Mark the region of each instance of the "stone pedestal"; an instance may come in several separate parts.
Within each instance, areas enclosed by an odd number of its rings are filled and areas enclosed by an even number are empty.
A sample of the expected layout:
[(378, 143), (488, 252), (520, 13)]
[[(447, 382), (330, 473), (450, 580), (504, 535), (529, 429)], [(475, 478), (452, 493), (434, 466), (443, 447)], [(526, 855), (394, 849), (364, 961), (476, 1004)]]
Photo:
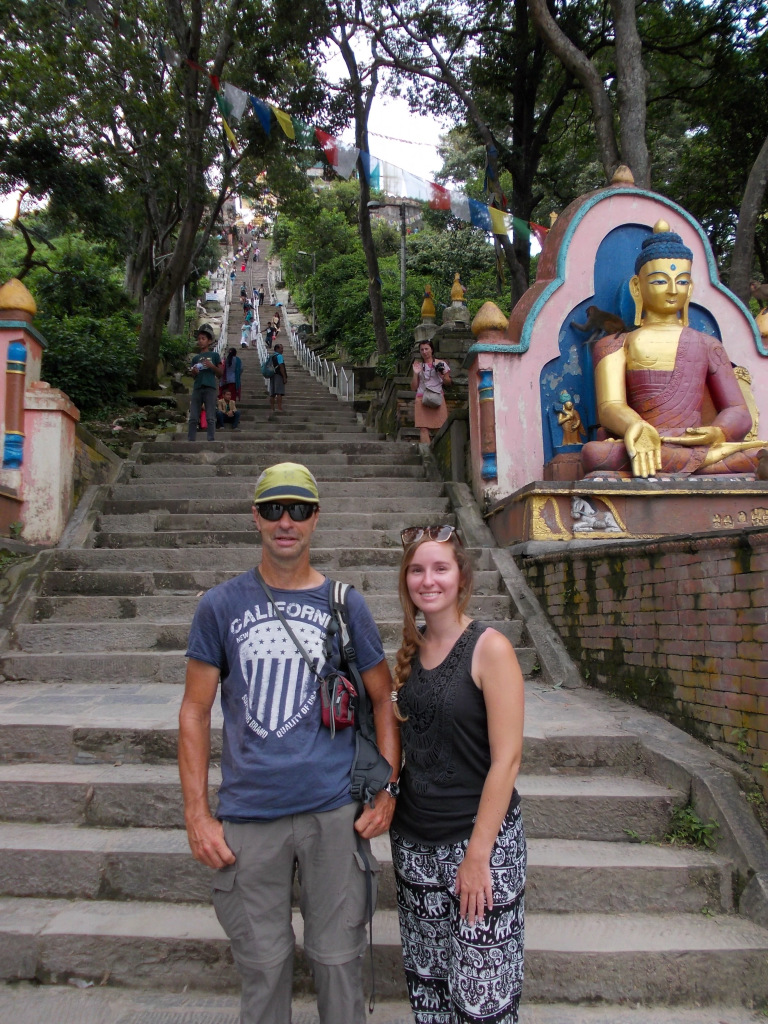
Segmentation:
[(620, 480), (534, 481), (490, 508), (488, 523), (498, 543), (503, 546), (531, 541), (547, 541), (652, 539), (710, 532), (735, 531), (748, 527), (768, 527), (768, 483), (741, 476), (727, 477), (710, 476), (689, 478), (661, 477), (655, 480)]

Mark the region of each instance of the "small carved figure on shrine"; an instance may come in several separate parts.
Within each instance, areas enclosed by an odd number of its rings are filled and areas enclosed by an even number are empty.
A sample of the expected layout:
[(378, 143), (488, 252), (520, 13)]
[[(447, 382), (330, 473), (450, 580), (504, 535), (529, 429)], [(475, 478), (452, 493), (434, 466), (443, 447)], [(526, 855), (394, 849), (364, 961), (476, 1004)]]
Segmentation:
[(580, 496), (574, 495), (571, 502), (571, 514), (574, 521), (573, 533), (604, 532), (623, 532), (612, 513), (608, 511), (599, 514), (588, 501)]
[(587, 435), (580, 416), (575, 408), (570, 395), (566, 390), (560, 393), (562, 408), (555, 407), (557, 422), (562, 427), (563, 435), (562, 446), (582, 444)]
[[(752, 417), (721, 341), (688, 327), (688, 309), (693, 290), (691, 272), (692, 252), (664, 221), (657, 222), (652, 235), (644, 241), (629, 287), (635, 303), (635, 330), (599, 339), (594, 348), (595, 382), (598, 416), (604, 439), (589, 442), (582, 448), (582, 461), (586, 474), (607, 473), (645, 478), (655, 476), (659, 471), (681, 475), (754, 472), (757, 458), (747, 450), (761, 447), (767, 442), (745, 439), (752, 427)], [(714, 408), (714, 417), (705, 422), (704, 410), (707, 393)]]

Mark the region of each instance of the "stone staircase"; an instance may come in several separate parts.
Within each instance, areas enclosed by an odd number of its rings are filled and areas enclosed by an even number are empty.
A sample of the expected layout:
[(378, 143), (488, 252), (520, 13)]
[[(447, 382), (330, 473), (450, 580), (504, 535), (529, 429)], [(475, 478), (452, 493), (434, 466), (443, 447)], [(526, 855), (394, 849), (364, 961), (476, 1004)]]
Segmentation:
[[(398, 646), (401, 618), (395, 590), (403, 525), (455, 521), (445, 485), (428, 477), (418, 446), (366, 434), (350, 407), (339, 403), (298, 367), (287, 344), (288, 382), (284, 414), (271, 417), (255, 351), (241, 352), (244, 370), (241, 431), (191, 443), (178, 437), (136, 446), (118, 481), (104, 493), (92, 528), (80, 545), (54, 551), (18, 609), (1, 661), (0, 712), (0, 977), (54, 983), (77, 979), (134, 987), (223, 991), (237, 988), (237, 975), (209, 902), (210, 873), (192, 860), (186, 841), (175, 754), (186, 637), (200, 593), (258, 562), (258, 538), (251, 521), (250, 500), (255, 479), (266, 465), (288, 459), (306, 463), (319, 480), (322, 518), (313, 543), (313, 565), (354, 585), (364, 594), (378, 622), (390, 658)], [(768, 932), (734, 913), (734, 863), (718, 853), (659, 845), (674, 809), (689, 802), (691, 780), (663, 768), (614, 714), (601, 713), (572, 691), (555, 690), (542, 682), (528, 632), (507, 591), (490, 548), (474, 550), (478, 577), (472, 612), (505, 632), (515, 645), (527, 677), (526, 744), (520, 787), (530, 848), (525, 999), (546, 1002), (748, 1003), (765, 1001), (768, 984)], [(379, 998), (404, 999), (389, 843), (383, 836), (374, 847), (384, 867), (374, 933)], [(309, 975), (299, 953), (296, 985), (308, 989)], [(214, 759), (220, 750), (220, 718), (215, 719)], [(215, 800), (218, 767), (211, 770), (211, 800)], [(294, 924), (301, 949), (301, 919)]]

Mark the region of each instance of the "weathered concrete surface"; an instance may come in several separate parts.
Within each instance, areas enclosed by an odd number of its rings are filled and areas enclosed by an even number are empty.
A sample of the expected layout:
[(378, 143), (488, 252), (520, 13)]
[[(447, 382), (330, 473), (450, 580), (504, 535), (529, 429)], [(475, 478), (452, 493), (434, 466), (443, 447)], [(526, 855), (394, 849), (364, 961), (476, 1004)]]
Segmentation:
[[(39, 986), (24, 983), (0, 989), (0, 1019), (19, 1024), (38, 1024), (42, 1021), (51, 1021), (57, 1024), (239, 1024), (239, 1003), (236, 996), (185, 992), (176, 994), (163, 991), (133, 990), (98, 987), (80, 990), (72, 986)], [(520, 1024), (757, 1024), (765, 1019), (760, 1013), (733, 1007), (664, 1008), (641, 1006), (577, 1006), (566, 1004), (543, 1006), (524, 1003), (520, 1015)], [(407, 1002), (379, 1002), (368, 1019), (371, 1024), (412, 1024), (413, 1018)], [(294, 1000), (292, 1011), (293, 1024), (318, 1024), (319, 1020), (313, 999), (305, 997)]]
[[(511, 637), (527, 676), (524, 772), (519, 781), (531, 850), (527, 899), (529, 977), (523, 1021), (565, 1024), (591, 1020), (585, 1007), (537, 1009), (529, 1000), (609, 999), (611, 1016), (593, 1019), (621, 1021), (627, 999), (695, 1004), (759, 1000), (768, 933), (733, 912), (733, 894), (757, 907), (761, 899), (760, 846), (738, 805), (718, 813), (737, 783), (706, 750), (682, 745), (676, 730), (586, 689), (567, 689), (570, 667), (519, 579), (495, 548), (467, 489), (444, 487), (425, 447), (387, 442), (361, 431), (355, 416), (292, 366), (286, 414), (269, 422), (259, 376), (246, 377), (242, 432), (214, 442), (175, 440), (134, 446), (114, 486), (97, 493), (63, 548), (49, 553), (40, 580), (29, 579), (7, 627), (14, 648), (0, 651), (6, 684), (0, 687), (0, 962), (2, 976), (64, 981), (74, 976), (108, 985), (166, 989), (148, 1002), (104, 1009), (110, 1024), (124, 1016), (131, 1024), (209, 1019), (204, 1004), (236, 1015), (232, 996), (173, 996), (168, 986), (235, 987), (237, 978), (207, 899), (209, 876), (187, 853), (174, 757), (187, 625), (201, 592), (258, 562), (259, 544), (248, 514), (255, 476), (265, 464), (289, 457), (316, 466), (322, 495), (320, 545), (312, 553), (316, 566), (354, 584), (369, 598), (391, 656), (400, 636), (396, 595), (401, 525), (456, 521), (478, 569), (475, 612)], [(389, 850), (384, 838), (375, 851), (383, 867), (374, 936), (380, 994), (401, 1000), (404, 991)], [(673, 809), (693, 795), (723, 823), (723, 847), (715, 854), (656, 845)], [(298, 921), (297, 991), (310, 988)], [(374, 1019), (389, 1023), (410, 1017), (401, 1001)], [(220, 713), (214, 709), (213, 762), (220, 754)], [(64, 992), (77, 999), (121, 994), (99, 990)], [(673, 1021), (672, 1010), (649, 1011), (642, 1020)], [(67, 1020), (62, 1009), (38, 1012), (39, 1020)], [(730, 1009), (719, 1020), (742, 1024), (743, 1011)], [(679, 1020), (709, 1022), (709, 1012)], [(297, 1020), (310, 1009), (298, 1000)]]

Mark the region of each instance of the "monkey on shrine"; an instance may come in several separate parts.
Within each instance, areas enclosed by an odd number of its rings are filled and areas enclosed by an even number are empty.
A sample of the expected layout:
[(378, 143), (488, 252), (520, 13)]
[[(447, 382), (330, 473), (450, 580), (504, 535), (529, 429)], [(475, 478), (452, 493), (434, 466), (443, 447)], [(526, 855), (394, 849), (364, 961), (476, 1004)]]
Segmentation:
[(605, 334), (616, 334), (629, 332), (630, 328), (626, 326), (620, 317), (607, 311), (602, 310), (594, 305), (590, 305), (586, 311), (587, 318), (585, 323), (580, 324), (575, 321), (570, 321), (570, 326), (580, 331), (590, 334), (589, 342), (593, 341)]

